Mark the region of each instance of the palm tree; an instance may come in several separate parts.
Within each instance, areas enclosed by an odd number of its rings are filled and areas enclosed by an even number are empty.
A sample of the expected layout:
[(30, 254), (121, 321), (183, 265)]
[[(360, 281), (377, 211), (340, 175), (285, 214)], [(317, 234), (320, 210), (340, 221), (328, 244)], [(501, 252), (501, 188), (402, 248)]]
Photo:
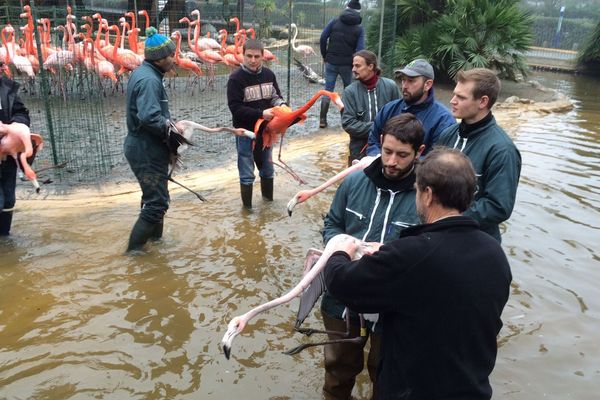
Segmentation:
[(600, 74), (600, 23), (599, 21), (593, 32), (584, 45), (578, 56), (578, 64), (582, 66), (590, 72), (596, 74)]

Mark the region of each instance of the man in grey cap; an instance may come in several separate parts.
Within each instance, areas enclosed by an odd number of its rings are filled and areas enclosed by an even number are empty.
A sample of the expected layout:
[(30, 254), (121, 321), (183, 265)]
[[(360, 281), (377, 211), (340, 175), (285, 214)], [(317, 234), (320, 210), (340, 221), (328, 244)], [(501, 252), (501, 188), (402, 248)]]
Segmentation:
[(424, 143), (425, 147), (424, 155), (430, 150), (443, 130), (455, 123), (455, 119), (447, 108), (441, 103), (435, 99), (433, 87), (434, 77), (434, 70), (430, 63), (423, 59), (416, 59), (408, 64), (403, 68), (399, 68), (394, 71), (396, 80), (401, 82), (402, 98), (388, 103), (378, 112), (369, 134), (367, 155), (375, 156), (381, 153), (381, 132), (387, 121), (391, 118), (402, 113), (409, 112), (415, 115), (423, 125), (425, 133)]

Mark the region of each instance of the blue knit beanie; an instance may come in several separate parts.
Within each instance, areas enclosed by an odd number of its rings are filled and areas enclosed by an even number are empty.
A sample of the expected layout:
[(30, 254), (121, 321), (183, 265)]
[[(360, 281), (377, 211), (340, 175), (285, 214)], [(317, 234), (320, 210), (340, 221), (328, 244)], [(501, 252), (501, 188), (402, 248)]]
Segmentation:
[(164, 35), (158, 33), (158, 31), (152, 26), (146, 29), (146, 36), (144, 54), (146, 60), (153, 61), (162, 59), (175, 53), (176, 47), (172, 40)]

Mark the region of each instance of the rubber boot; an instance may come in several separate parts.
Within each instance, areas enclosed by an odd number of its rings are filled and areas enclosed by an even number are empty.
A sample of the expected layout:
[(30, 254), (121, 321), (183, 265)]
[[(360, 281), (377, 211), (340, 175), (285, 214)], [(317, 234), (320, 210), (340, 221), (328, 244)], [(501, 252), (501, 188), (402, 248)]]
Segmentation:
[(11, 228), (11, 226), (13, 215), (13, 211), (4, 211), (0, 212), (0, 236), (8, 236)]
[(250, 185), (240, 184), (241, 195), (243, 206), (247, 209), (251, 209), (252, 207), (252, 193), (253, 187), (250, 183)]
[(327, 97), (325, 97), (321, 99), (320, 119), (319, 128), (325, 128), (328, 126), (327, 121), (327, 115), (329, 108), (331, 99)]
[(128, 247), (127, 252), (134, 250), (142, 250), (147, 241), (151, 238), (154, 233), (157, 224), (150, 223), (139, 217), (134, 225), (130, 235)]
[(272, 178), (261, 178), (261, 191), (263, 198), (269, 201), (273, 201), (273, 187), (274, 179)]
[(161, 239), (163, 234), (164, 221), (161, 221), (161, 222), (154, 225), (154, 227), (150, 240), (155, 241), (157, 241)]

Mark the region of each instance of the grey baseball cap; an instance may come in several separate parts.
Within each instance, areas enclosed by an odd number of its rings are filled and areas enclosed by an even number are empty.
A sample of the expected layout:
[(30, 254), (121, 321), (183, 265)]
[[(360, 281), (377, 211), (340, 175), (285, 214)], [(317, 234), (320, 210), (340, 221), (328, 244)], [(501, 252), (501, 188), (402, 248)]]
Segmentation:
[(394, 71), (396, 75), (402, 74), (411, 77), (423, 76), (430, 79), (434, 79), (434, 72), (433, 68), (430, 63), (423, 59), (416, 59), (408, 64), (403, 68), (399, 68)]

